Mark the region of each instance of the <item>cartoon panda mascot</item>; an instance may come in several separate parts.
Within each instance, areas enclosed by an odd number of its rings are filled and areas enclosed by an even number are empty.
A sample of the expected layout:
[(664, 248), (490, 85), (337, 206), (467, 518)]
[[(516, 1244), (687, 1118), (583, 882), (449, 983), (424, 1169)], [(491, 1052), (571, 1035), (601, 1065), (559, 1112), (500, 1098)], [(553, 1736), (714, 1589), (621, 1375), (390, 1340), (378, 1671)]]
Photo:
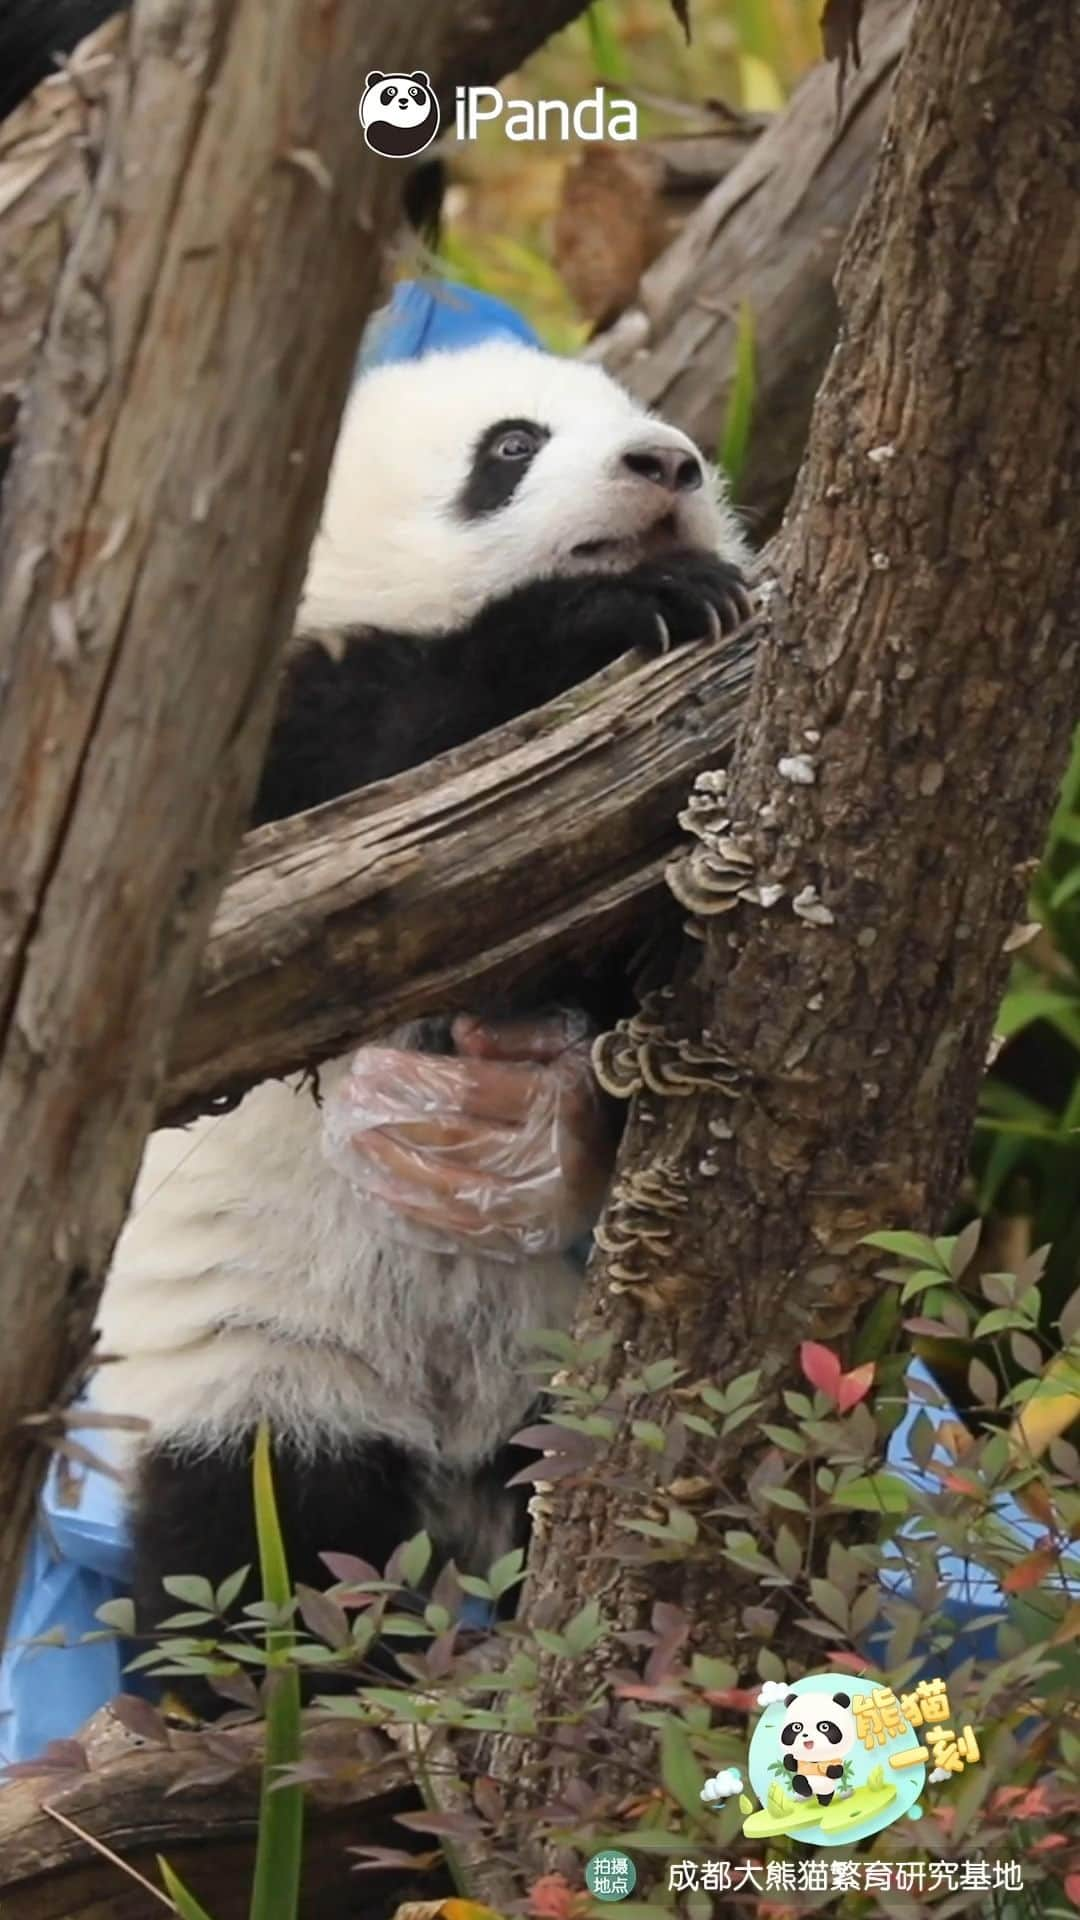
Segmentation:
[(856, 1743), (857, 1733), (850, 1707), (850, 1696), (845, 1693), (805, 1692), (788, 1694), (785, 1701), (785, 1714), (779, 1732), (784, 1767), (789, 1776), (792, 1791), (801, 1798), (815, 1796), (822, 1807), (829, 1805), (837, 1792), (843, 1776), (845, 1759)]
[(410, 74), (398, 73), (386, 74), (374, 69), (366, 76), (365, 91), (360, 104), (360, 118), (368, 147), (383, 156), (405, 158), (419, 155), (432, 143), (439, 129), (440, 109), (426, 71), (418, 70)]

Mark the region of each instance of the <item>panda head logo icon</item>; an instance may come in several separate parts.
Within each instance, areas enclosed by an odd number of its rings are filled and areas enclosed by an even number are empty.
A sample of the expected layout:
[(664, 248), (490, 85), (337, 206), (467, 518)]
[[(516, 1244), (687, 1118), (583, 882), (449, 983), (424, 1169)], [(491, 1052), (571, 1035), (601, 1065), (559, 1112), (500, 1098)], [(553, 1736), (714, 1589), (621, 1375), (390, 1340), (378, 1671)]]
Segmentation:
[(359, 111), (365, 139), (369, 148), (383, 156), (407, 158), (420, 155), (435, 139), (440, 123), (440, 110), (427, 73), (421, 70), (410, 73), (384, 73), (376, 70), (368, 73)]

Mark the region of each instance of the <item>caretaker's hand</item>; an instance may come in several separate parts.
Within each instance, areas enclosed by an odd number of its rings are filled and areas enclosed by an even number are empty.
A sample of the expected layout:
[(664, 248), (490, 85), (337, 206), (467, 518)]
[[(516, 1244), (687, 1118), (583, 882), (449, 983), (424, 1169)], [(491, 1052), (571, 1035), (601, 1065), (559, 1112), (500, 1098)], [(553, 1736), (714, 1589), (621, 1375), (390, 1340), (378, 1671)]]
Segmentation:
[(534, 1018), (487, 1022), (462, 1014), (453, 1023), (454, 1056), (430, 1055), (379, 1047), (360, 1048), (343, 1083), (327, 1098), (323, 1135), (333, 1164), (384, 1213), (384, 1228), (398, 1237), (441, 1249), (468, 1248), (509, 1259), (566, 1248), (591, 1227), (599, 1212), (613, 1161), (613, 1143), (592, 1076), (585, 1024), (579, 1015), (561, 1012)]

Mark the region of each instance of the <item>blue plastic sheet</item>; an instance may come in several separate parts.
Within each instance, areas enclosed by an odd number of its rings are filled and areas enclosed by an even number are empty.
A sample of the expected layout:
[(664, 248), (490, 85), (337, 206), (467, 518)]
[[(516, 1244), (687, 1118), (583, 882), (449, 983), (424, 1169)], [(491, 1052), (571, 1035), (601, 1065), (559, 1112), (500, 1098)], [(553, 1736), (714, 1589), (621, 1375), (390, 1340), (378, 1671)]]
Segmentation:
[[(51, 1739), (69, 1737), (102, 1704), (124, 1688), (122, 1669), (127, 1652), (121, 1643), (110, 1640), (79, 1647), (79, 1637), (98, 1628), (95, 1609), (128, 1590), (130, 1554), (120, 1485), (111, 1475), (80, 1468), (63, 1472), (55, 1463), (48, 1475), (40, 1503), (38, 1519), (15, 1600), (8, 1641), (0, 1663), (0, 1757), (5, 1763), (34, 1757)], [(116, 1445), (107, 1432), (97, 1430), (76, 1435), (92, 1454), (112, 1460)], [(32, 1646), (35, 1637), (62, 1633), (66, 1645)], [(78, 1506), (70, 1504), (73, 1485), (79, 1490)]]

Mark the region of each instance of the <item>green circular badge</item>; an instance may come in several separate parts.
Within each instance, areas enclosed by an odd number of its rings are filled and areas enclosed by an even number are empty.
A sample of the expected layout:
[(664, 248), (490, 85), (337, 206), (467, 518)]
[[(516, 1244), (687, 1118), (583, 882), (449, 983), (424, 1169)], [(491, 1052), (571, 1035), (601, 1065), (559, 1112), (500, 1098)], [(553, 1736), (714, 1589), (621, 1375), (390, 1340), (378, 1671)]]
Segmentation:
[(636, 1884), (636, 1869), (628, 1855), (620, 1851), (612, 1850), (597, 1853), (590, 1858), (585, 1869), (585, 1882), (591, 1894), (599, 1900), (615, 1902), (625, 1899), (632, 1893)]

